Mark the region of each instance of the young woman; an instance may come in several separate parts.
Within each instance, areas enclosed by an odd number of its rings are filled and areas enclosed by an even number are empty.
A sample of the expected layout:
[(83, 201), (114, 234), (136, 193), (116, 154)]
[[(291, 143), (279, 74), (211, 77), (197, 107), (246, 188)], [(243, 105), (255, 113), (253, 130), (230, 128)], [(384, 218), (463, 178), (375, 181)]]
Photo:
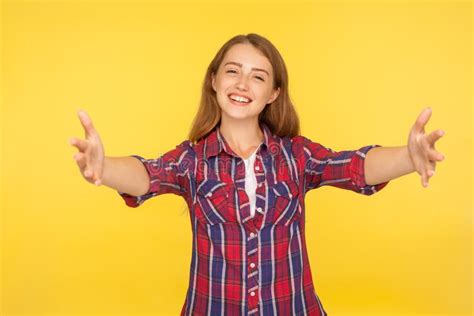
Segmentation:
[(203, 84), (201, 102), (188, 139), (156, 159), (146, 159), (137, 155), (126, 157), (105, 157), (101, 139), (85, 111), (79, 111), (79, 117), (86, 133), (86, 139), (71, 138), (71, 143), (80, 150), (74, 157), (84, 178), (89, 182), (98, 185), (103, 184), (117, 191), (129, 207), (137, 207), (150, 198), (161, 194), (170, 193), (182, 196), (188, 204), (193, 232), (193, 248), (187, 295), (180, 315), (327, 315), (314, 287), (305, 241), (305, 195), (309, 190), (328, 185), (368, 195), (378, 192), (391, 180), (416, 170), (422, 177), (424, 187), (433, 174), (436, 162), (443, 160), (443, 155), (434, 149), (434, 144), (444, 133), (439, 130), (426, 136), (423, 129), (431, 113), (429, 108), (422, 112), (410, 132), (407, 146), (389, 148), (378, 145), (368, 145), (355, 150), (337, 152), (300, 135), (298, 118), (288, 93), (288, 77), (285, 63), (276, 48), (265, 38), (256, 34), (235, 36), (223, 45), (209, 66)]

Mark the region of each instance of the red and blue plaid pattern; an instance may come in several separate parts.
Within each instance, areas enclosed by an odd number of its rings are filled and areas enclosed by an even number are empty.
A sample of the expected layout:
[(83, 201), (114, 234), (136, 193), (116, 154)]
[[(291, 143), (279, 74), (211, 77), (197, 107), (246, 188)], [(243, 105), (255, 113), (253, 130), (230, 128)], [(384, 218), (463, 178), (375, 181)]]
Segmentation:
[(303, 136), (280, 137), (272, 133), (266, 124), (260, 123), (264, 134), (264, 141), (257, 150), (254, 170), (257, 180), (255, 217), (251, 217), (249, 199), (245, 189), (245, 163), (231, 148), (221, 134), (218, 126), (207, 136), (195, 144), (189, 141), (185, 141), (156, 159), (145, 159), (140, 156), (132, 155), (143, 163), (150, 176), (150, 190), (142, 196), (134, 196), (118, 191), (129, 207), (137, 207), (150, 198), (161, 194), (170, 193), (182, 196), (188, 203), (193, 232), (193, 248), (187, 295), (180, 315), (327, 315), (314, 288), (305, 239), (305, 210), (304, 197), (309, 190), (328, 185), (353, 191), (360, 194), (369, 195), (381, 190), (388, 182), (372, 185), (365, 184), (364, 160), (369, 149), (381, 145), (369, 145), (353, 151), (334, 151)]

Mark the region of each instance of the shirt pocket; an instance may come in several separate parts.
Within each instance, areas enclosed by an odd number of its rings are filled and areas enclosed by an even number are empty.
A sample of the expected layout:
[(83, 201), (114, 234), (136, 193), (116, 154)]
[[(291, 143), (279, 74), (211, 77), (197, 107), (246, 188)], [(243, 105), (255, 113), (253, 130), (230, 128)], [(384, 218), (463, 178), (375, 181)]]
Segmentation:
[(216, 179), (208, 179), (198, 184), (196, 194), (196, 201), (194, 207), (195, 215), (198, 221), (208, 225), (213, 225), (229, 221), (232, 207), (232, 205), (229, 201), (230, 191), (230, 185)]
[(299, 199), (299, 187), (296, 181), (291, 180), (284, 180), (276, 182), (272, 187), (273, 194), (274, 194), (273, 212), (272, 221), (277, 225), (283, 225), (287, 226), (296, 220), (298, 220), (301, 216), (302, 207), (301, 207)]

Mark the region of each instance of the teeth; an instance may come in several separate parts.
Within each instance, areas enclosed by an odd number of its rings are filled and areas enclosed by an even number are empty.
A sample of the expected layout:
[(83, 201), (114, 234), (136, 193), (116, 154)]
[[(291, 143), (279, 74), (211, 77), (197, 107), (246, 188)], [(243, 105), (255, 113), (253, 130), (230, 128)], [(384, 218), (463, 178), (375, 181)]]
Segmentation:
[(232, 95), (229, 97), (234, 100), (239, 102), (248, 103), (250, 100), (244, 97)]

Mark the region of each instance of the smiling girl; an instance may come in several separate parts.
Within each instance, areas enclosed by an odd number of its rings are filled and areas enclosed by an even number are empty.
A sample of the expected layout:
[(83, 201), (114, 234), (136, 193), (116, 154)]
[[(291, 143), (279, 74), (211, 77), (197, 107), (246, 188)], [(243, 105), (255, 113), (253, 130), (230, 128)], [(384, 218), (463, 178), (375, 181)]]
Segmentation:
[(158, 158), (146, 159), (137, 155), (126, 157), (106, 157), (99, 135), (85, 111), (77, 113), (86, 133), (86, 139), (71, 138), (71, 144), (80, 150), (73, 156), (84, 178), (91, 183), (107, 186), (117, 191), (129, 207), (137, 207), (150, 198), (168, 192), (183, 197), (187, 203), (193, 233), (192, 256), (187, 294), (180, 315), (327, 315), (314, 286), (305, 240), (305, 196), (308, 191), (326, 185), (353, 191), (360, 194), (371, 195), (381, 190), (391, 180), (415, 171), (420, 174), (423, 186), (427, 186), (429, 178), (433, 176), (436, 162), (443, 160), (443, 155), (434, 149), (434, 144), (444, 133), (439, 130), (426, 135), (423, 130), (432, 112), (426, 108), (418, 117), (409, 134), (407, 145), (398, 147), (365, 146), (355, 150), (335, 151), (300, 135), (299, 120), (288, 93), (288, 77), (285, 64), (277, 49), (265, 38), (257, 34), (237, 35), (223, 45), (210, 64), (205, 75), (200, 105), (189, 134), (189, 138)]

